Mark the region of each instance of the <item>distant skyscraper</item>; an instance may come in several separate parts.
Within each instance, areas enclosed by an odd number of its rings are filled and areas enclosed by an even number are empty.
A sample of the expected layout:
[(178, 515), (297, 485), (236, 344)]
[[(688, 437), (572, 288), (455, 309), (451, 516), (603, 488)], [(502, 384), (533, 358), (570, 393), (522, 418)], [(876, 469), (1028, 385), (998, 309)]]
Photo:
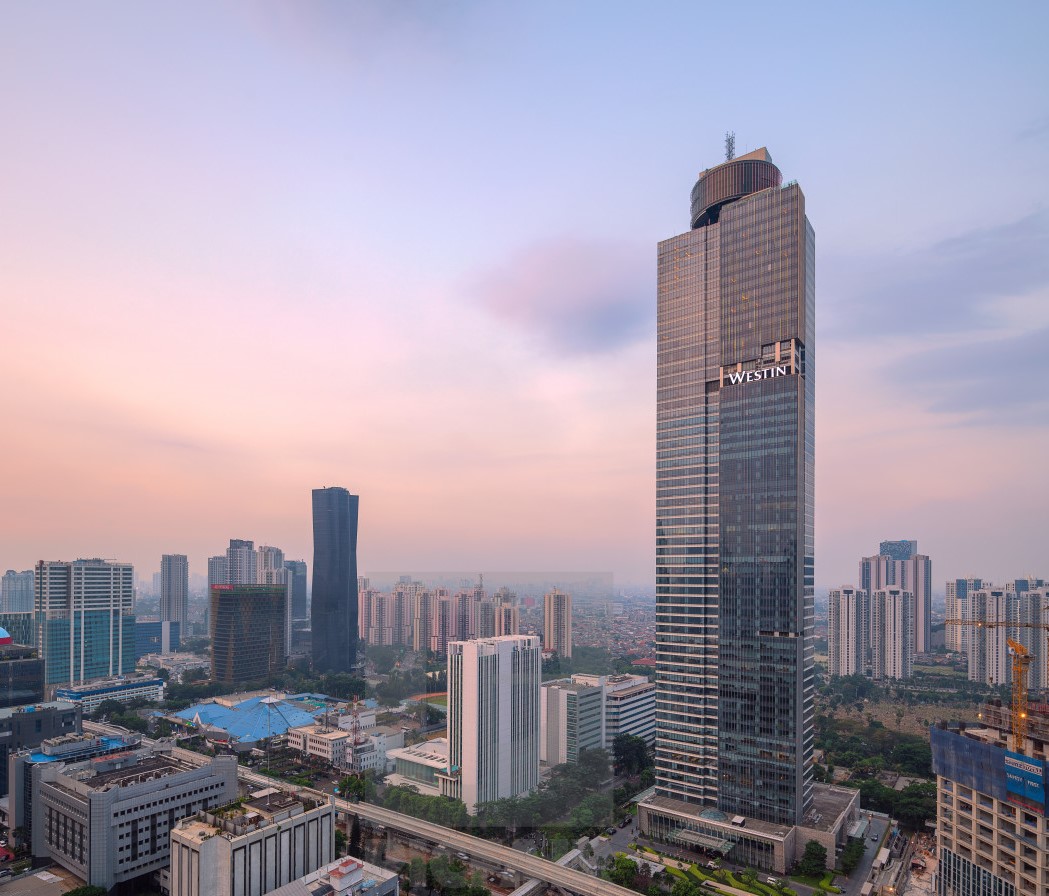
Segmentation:
[[(764, 148), (703, 171), (692, 191), (691, 229), (658, 245), (656, 610), (657, 616), (656, 797), (641, 823), (661, 836), (684, 825), (695, 831), (705, 807), (775, 825), (800, 824), (812, 804), (813, 667), (813, 559), (815, 270), (814, 232), (805, 214), (805, 198), (796, 182), (781, 188), (782, 176)], [(756, 825), (746, 862), (773, 867), (772, 844), (759, 839)]]
[(891, 585), (913, 594), (915, 603), (913, 627), (911, 633), (913, 653), (927, 653), (931, 648), (931, 561), (929, 556), (917, 554), (917, 541), (881, 541), (878, 555), (860, 559), (858, 588), (870, 595)]
[(231, 539), (226, 553), (227, 565), (227, 584), (258, 584), (257, 566), (258, 556), (254, 548), (254, 542), (249, 540)]
[(307, 563), (302, 560), (285, 560), (285, 567), (289, 571), (291, 588), (291, 595), (292, 601), (291, 606), (293, 619), (308, 619), (307, 584)]
[(135, 665), (134, 573), (132, 565), (97, 559), (69, 562), (40, 561), (37, 565), (35, 610), (39, 648), (45, 663), (46, 684), (80, 684), (94, 679), (133, 673)]
[(357, 609), (358, 605), (357, 540), (359, 497), (351, 494), (343, 487), (313, 489), (312, 496), (314, 547), (312, 601), (311, 607), (313, 668), (315, 672), (351, 672), (355, 670), (358, 633)]
[(834, 676), (845, 676), (865, 673), (868, 664), (869, 648), (869, 606), (868, 595), (862, 590), (847, 586), (830, 591), (828, 605), (829, 624), (828, 629), (829, 675)]
[(890, 586), (875, 591), (870, 597), (870, 626), (871, 676), (874, 680), (893, 679), (909, 679), (912, 674), (914, 651), (913, 629), (915, 617), (915, 602), (913, 594), (898, 587)]
[(227, 556), (223, 555), (219, 555), (208, 558), (208, 583), (209, 593), (212, 586), (218, 584), (230, 584), (228, 571), (229, 567)]
[(0, 612), (10, 613), (23, 612), (32, 612), (34, 604), (34, 574), (33, 570), (18, 572), (9, 569), (4, 575), (0, 587)]
[(287, 664), (286, 622), (287, 592), (286, 585), (214, 585), (210, 591), (210, 629), (212, 641), (212, 679), (226, 683), (238, 683), (263, 679), (270, 675), (283, 671)]
[(544, 649), (555, 651), (560, 658), (572, 659), (572, 596), (555, 588), (544, 596), (544, 632), (543, 643)]
[(539, 639), (533, 635), (448, 643), (448, 727), (450, 746), (449, 772), (439, 778), (443, 795), (461, 799), (472, 814), (478, 804), (526, 794), (537, 787), (539, 774), (541, 651)]
[(188, 559), (186, 555), (178, 554), (162, 555), (160, 598), (160, 621), (176, 621), (182, 623), (188, 622)]

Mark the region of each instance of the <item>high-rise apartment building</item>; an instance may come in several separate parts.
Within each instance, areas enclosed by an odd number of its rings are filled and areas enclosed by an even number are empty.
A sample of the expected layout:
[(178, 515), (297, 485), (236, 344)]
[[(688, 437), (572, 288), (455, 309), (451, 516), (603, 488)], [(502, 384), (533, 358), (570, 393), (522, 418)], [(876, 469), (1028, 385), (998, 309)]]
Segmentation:
[(359, 496), (350, 494), (344, 487), (313, 489), (312, 499), (314, 546), (312, 604), (311, 608), (313, 668), (315, 672), (351, 672), (355, 669), (358, 632), (358, 607), (357, 540)]
[(724, 844), (734, 862), (782, 871), (796, 860), (808, 837), (831, 845), (843, 843), (858, 804), (854, 793), (814, 787), (812, 777), (814, 662), (813, 556), (815, 272), (814, 232), (806, 216), (804, 196), (796, 183), (786, 184), (764, 148), (703, 171), (691, 194), (691, 230), (660, 243), (658, 251), (656, 534), (656, 794), (639, 805), (639, 824), (647, 834), (694, 850), (697, 843)]
[(167, 554), (162, 556), (160, 592), (160, 621), (188, 623), (189, 572), (187, 555), (179, 554)]
[(915, 615), (915, 602), (913, 594), (898, 587), (891, 586), (874, 591), (870, 598), (871, 677), (876, 680), (891, 679), (906, 679), (911, 677), (914, 657), (913, 630)]
[(478, 804), (526, 794), (538, 786), (540, 743), (540, 707), (541, 649), (538, 637), (521, 635), (499, 638), (448, 643), (448, 733), (450, 745), (448, 773), (438, 776), (442, 794), (462, 800), (471, 814)]
[(544, 596), (544, 630), (543, 645), (545, 650), (552, 650), (560, 657), (572, 659), (572, 596), (555, 588)]
[(226, 572), (228, 584), (258, 584), (258, 579), (257, 571), (258, 555), (255, 550), (253, 540), (231, 539), (226, 552)]
[(38, 647), (45, 664), (45, 684), (78, 684), (101, 678), (130, 674), (135, 668), (134, 574), (132, 565), (99, 559), (81, 559), (70, 562), (41, 561), (37, 564), (35, 579), (35, 607)]
[(881, 541), (878, 555), (862, 558), (859, 563), (859, 578), (858, 587), (869, 595), (893, 585), (914, 595), (914, 623), (911, 630), (911, 645), (914, 653), (928, 652), (931, 648), (931, 561), (929, 557), (917, 553), (917, 541)]
[(18, 572), (14, 570), (7, 570), (0, 582), (0, 613), (32, 612), (34, 604), (34, 574), (33, 570)]
[(869, 660), (869, 604), (867, 592), (850, 586), (830, 590), (828, 604), (828, 634), (829, 674), (833, 676), (845, 676), (865, 673)]
[(285, 585), (245, 585), (212, 585), (210, 596), (209, 628), (212, 640), (212, 679), (226, 683), (239, 683), (259, 680), (284, 670), (287, 663), (287, 590)]

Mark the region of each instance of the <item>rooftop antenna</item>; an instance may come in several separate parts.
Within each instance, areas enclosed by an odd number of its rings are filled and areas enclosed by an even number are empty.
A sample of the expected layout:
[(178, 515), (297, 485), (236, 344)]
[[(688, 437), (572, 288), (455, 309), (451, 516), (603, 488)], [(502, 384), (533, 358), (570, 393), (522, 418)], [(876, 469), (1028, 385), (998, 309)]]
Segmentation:
[(731, 161), (735, 156), (735, 133), (731, 131), (726, 131), (725, 136), (725, 155), (726, 161)]

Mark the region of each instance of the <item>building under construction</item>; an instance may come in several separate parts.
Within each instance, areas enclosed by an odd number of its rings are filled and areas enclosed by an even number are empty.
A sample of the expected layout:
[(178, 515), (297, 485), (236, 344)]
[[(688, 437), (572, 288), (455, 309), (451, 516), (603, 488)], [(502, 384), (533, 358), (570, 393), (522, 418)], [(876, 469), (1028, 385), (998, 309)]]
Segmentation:
[(940, 896), (1043, 896), (1049, 892), (1049, 815), (1046, 786), (1049, 775), (1046, 750), (1049, 743), (1049, 704), (1031, 703), (1023, 706), (1023, 717), (1018, 719), (1014, 708), (997, 701), (984, 707), (978, 723), (941, 723), (931, 729), (933, 766), (937, 779), (937, 835), (938, 865), (936, 892)]

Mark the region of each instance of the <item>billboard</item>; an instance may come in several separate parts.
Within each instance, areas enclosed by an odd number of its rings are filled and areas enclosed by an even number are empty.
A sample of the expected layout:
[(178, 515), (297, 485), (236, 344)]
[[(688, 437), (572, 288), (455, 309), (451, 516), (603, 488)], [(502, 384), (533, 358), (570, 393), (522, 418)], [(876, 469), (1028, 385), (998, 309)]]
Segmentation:
[(1045, 767), (1043, 762), (1017, 753), (1006, 751), (1004, 759), (1008, 800), (1043, 812), (1045, 808)]

